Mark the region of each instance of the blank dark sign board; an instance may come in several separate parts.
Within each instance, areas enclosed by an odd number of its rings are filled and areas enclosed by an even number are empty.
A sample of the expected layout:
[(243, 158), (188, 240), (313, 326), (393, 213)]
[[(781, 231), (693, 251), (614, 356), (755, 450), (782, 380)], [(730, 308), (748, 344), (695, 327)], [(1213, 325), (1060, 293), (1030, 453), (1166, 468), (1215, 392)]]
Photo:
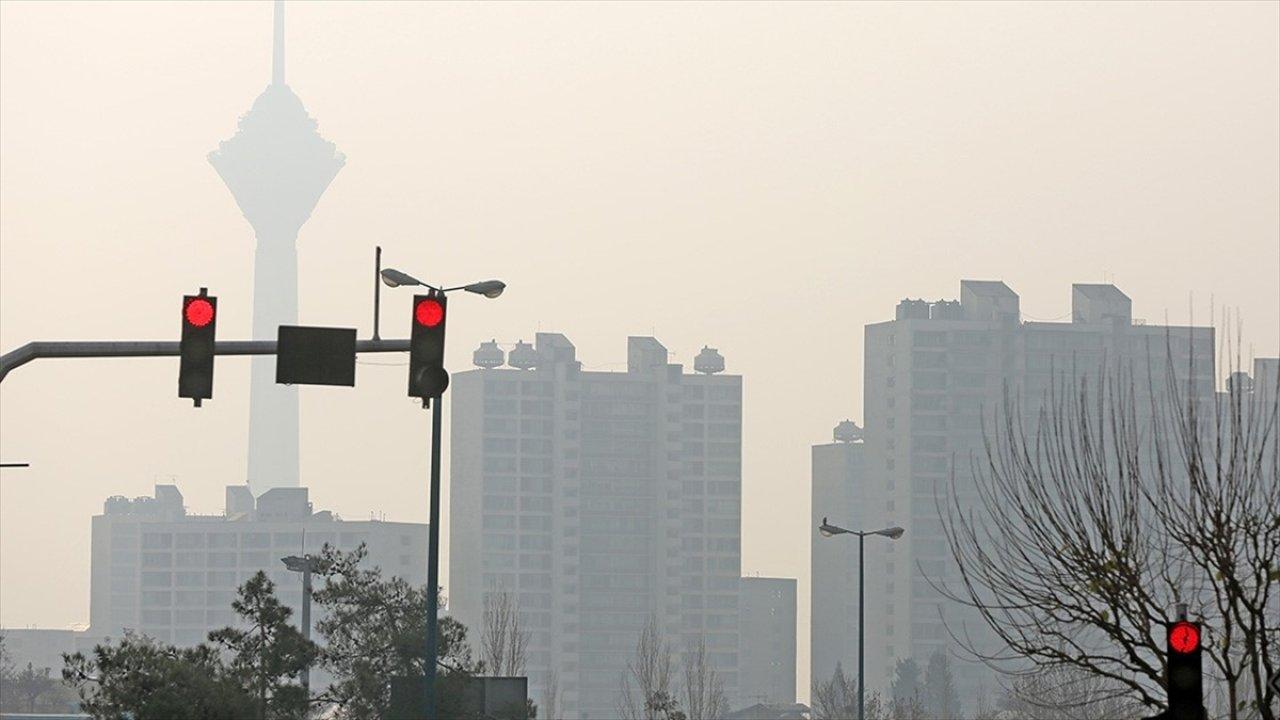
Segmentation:
[(356, 329), (292, 326), (281, 325), (278, 329), (276, 380), (277, 384), (302, 384), (355, 386), (355, 359)]

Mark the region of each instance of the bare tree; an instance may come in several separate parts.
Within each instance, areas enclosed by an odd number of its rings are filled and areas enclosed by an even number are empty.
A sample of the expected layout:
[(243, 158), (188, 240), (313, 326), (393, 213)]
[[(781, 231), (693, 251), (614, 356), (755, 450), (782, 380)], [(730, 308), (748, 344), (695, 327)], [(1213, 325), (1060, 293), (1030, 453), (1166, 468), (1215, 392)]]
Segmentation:
[[(824, 682), (814, 682), (811, 691), (811, 711), (814, 720), (852, 720), (858, 717), (857, 685), (855, 680), (844, 673), (842, 665), (838, 662), (832, 678)], [(923, 720), (926, 716), (918, 687), (913, 686), (907, 696), (895, 698), (891, 694), (887, 696), (875, 691), (869, 691), (864, 698), (864, 711), (866, 720)], [(899, 682), (898, 692), (906, 693), (905, 686)]]
[[(1264, 684), (1280, 663), (1280, 492), (1276, 394), (1250, 391), (1236, 382), (1215, 400), (1168, 372), (1166, 387), (1131, 369), (1100, 371), (1092, 388), (1087, 378), (1064, 381), (1048, 393), (1034, 423), (1023, 423), (1018, 399), (1007, 393), (1001, 418), (987, 434), (986, 461), (973, 463), (973, 488), (960, 488), (954, 476), (947, 499), (939, 502), (943, 528), (958, 569), (958, 584), (934, 583), (947, 596), (973, 608), (1004, 647), (995, 653), (973, 641), (967, 630), (952, 628), (953, 637), (975, 656), (1005, 673), (1034, 675), (1052, 669), (1076, 670), (1107, 681), (1090, 690), (1091, 704), (1122, 697), (1153, 709), (1164, 707), (1164, 622), (1173, 619), (1175, 604), (1184, 603), (1205, 623), (1206, 689), (1224, 684), (1228, 717), (1276, 718), (1276, 697)], [(1188, 362), (1186, 378), (1205, 374)], [(1280, 387), (1279, 378), (1260, 379)], [(1177, 366), (1169, 350), (1168, 367)]]
[(558, 672), (554, 667), (547, 672), (539, 710), (542, 716), (549, 720), (558, 720), (560, 707), (561, 694), (558, 677)]
[(12, 674), (8, 684), (13, 691), (24, 700), (24, 709), (30, 713), (34, 713), (40, 697), (56, 689), (59, 681), (51, 676), (50, 668), (35, 669), (32, 663), (28, 662), (25, 668)]
[(855, 680), (844, 673), (841, 662), (837, 662), (832, 678), (823, 682), (813, 681), (811, 692), (811, 710), (815, 720), (837, 720), (857, 715), (857, 685)]
[(496, 676), (519, 676), (525, 673), (527, 658), (527, 650), (530, 634), (522, 625), (518, 600), (514, 593), (503, 589), (485, 594), (480, 643), (481, 658), (488, 672)]
[(688, 720), (715, 720), (728, 712), (728, 702), (724, 690), (723, 681), (711, 661), (707, 650), (705, 638), (700, 637), (692, 648), (686, 648), (683, 657), (683, 683), (682, 694), (685, 712)]
[(1072, 666), (1048, 666), (1031, 673), (1026, 673), (1016, 678), (1002, 702), (1001, 720), (1112, 720), (1116, 718), (1135, 718), (1144, 714), (1141, 704), (1116, 692), (1115, 682)]
[(634, 658), (630, 661), (621, 678), (618, 705), (619, 716), (623, 720), (663, 720), (669, 712), (674, 696), (672, 690), (672, 655), (670, 647), (660, 632), (656, 616), (650, 615), (643, 628), (638, 639)]

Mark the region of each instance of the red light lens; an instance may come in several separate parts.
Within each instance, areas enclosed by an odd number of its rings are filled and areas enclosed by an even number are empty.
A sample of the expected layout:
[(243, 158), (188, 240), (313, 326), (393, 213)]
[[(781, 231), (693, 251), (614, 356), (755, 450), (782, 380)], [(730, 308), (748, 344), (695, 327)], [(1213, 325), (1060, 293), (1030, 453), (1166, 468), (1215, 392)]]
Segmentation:
[(188, 302), (184, 310), (185, 320), (191, 325), (195, 327), (203, 327), (209, 324), (214, 319), (214, 307), (208, 300), (201, 298), (196, 298)]
[(1185, 654), (1193, 652), (1199, 648), (1200, 642), (1200, 630), (1193, 624), (1185, 621), (1174, 624), (1169, 631), (1169, 646), (1178, 653)]
[(433, 299), (425, 299), (418, 303), (415, 309), (415, 319), (417, 323), (426, 327), (434, 327), (438, 325), (443, 321), (444, 315), (444, 308), (439, 302)]

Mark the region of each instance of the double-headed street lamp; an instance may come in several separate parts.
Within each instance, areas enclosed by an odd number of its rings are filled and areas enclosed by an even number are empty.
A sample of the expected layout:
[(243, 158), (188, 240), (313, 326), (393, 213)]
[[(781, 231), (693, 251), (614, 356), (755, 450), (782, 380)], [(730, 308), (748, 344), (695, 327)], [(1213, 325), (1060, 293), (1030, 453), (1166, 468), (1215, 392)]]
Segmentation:
[[(438, 621), (440, 481), (442, 409), (442, 398), (436, 397), (432, 406), (432, 428), (431, 441), (429, 533), (427, 593), (427, 645), (425, 689), (425, 717), (429, 720), (437, 720), (435, 682), (438, 651)], [(507, 286), (500, 280), (489, 280), (447, 288), (436, 287), (398, 270), (387, 268), (379, 271), (382, 282), (390, 287), (421, 286), (440, 296), (452, 291), (461, 290), (493, 299), (499, 297)], [(430, 310), (436, 314), (430, 317), (417, 317), (419, 308), (415, 308), (415, 321), (434, 326), (443, 322), (443, 304), (435, 304)], [(444, 375), (444, 385), (438, 385), (440, 394), (447, 385), (447, 375)], [(442, 353), (443, 333), (440, 338)]]
[(864, 538), (868, 535), (882, 536), (896, 541), (906, 532), (900, 527), (894, 527), (872, 531), (856, 531), (829, 524), (825, 516), (818, 530), (824, 537), (846, 534), (857, 535), (859, 542), (859, 563), (858, 600), (859, 604), (858, 631), (858, 720), (864, 720), (865, 674), (864, 640)]
[(489, 280), (448, 288), (437, 288), (414, 277), (392, 268), (380, 270), (381, 281), (389, 287), (412, 286), (421, 286), (444, 293), (456, 290), (460, 290), (483, 295), (488, 298), (496, 298), (502, 294), (506, 286), (501, 280)]

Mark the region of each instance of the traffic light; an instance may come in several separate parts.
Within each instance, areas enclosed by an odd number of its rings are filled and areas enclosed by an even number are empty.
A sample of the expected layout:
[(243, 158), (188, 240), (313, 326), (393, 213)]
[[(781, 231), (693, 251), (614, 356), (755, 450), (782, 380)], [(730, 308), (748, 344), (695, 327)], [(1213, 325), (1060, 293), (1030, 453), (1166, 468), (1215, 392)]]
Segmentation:
[(196, 407), (201, 405), (202, 399), (212, 398), (217, 298), (207, 295), (206, 288), (201, 288), (199, 294), (194, 296), (184, 296), (182, 308), (182, 329), (180, 347), (179, 397), (193, 399)]
[(1170, 720), (1200, 720), (1204, 718), (1202, 683), (1202, 636), (1200, 623), (1181, 619), (1167, 625), (1167, 673), (1168, 709), (1164, 716)]
[(409, 385), (408, 395), (428, 401), (433, 398), (439, 398), (448, 386), (449, 376), (443, 367), (447, 298), (441, 293), (433, 292), (426, 295), (415, 295), (410, 340)]

